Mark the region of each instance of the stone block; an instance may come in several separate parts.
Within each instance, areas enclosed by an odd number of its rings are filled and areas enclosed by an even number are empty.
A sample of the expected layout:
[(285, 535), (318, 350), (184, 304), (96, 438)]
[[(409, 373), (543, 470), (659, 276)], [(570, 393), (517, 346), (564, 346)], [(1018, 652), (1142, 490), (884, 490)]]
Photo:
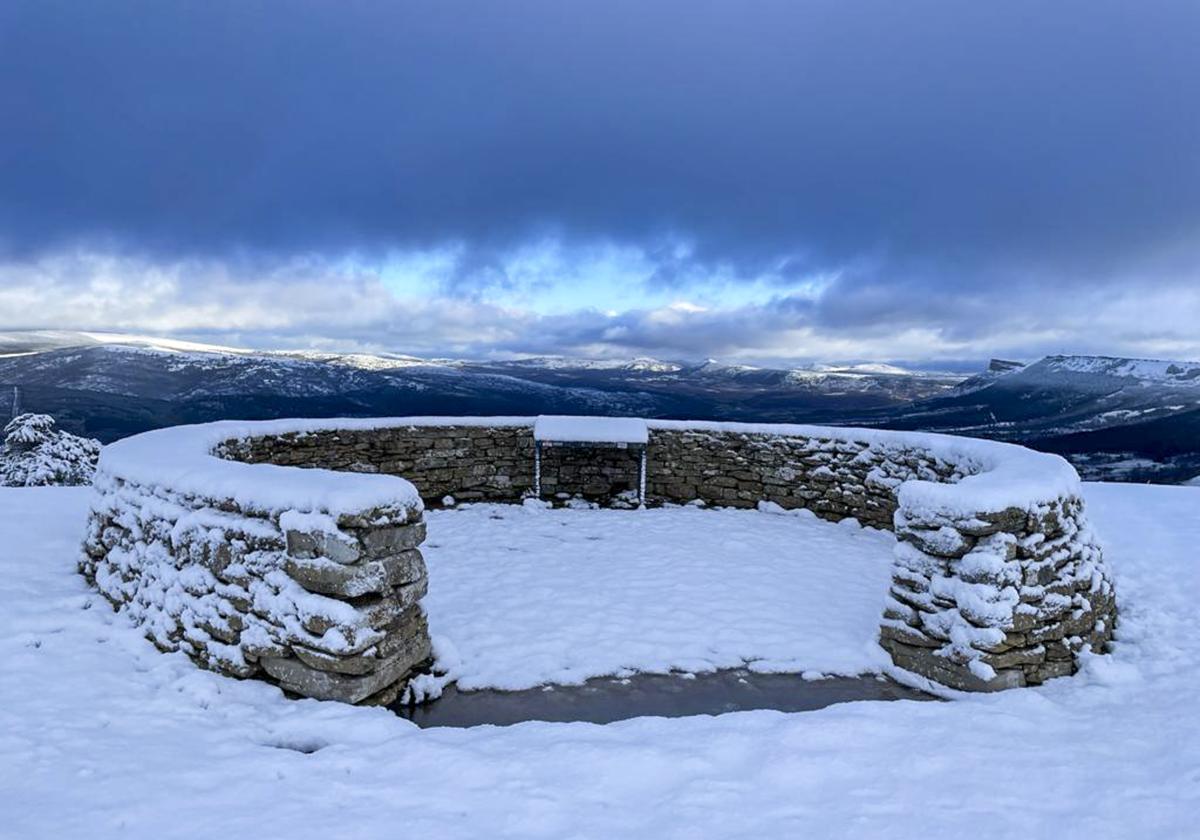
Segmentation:
[(960, 690), (989, 692), (1024, 686), (1026, 682), (1023, 670), (1000, 670), (990, 679), (985, 679), (972, 672), (967, 666), (957, 664), (927, 648), (913, 646), (886, 639), (884, 646), (891, 654), (894, 663), (899, 667), (925, 677), (943, 685)]
[(424, 622), (419, 622), (408, 632), (396, 632), (380, 643), (359, 654), (339, 656), (298, 645), (293, 648), (293, 652), (302, 663), (313, 669), (347, 675), (364, 675), (373, 673), (386, 663), (400, 657), (415, 665), (430, 656), (430, 643)]
[(339, 527), (348, 529), (377, 528), (383, 523), (390, 525), (401, 525), (420, 521), (422, 517), (422, 509), (405, 506), (391, 505), (387, 505), (367, 510), (341, 514), (336, 521)]
[(357, 542), (352, 536), (333, 534), (321, 531), (313, 532), (290, 530), (286, 532), (286, 551), (291, 558), (306, 559), (323, 557), (340, 564), (352, 564), (358, 561), (360, 552)]
[(955, 523), (957, 530), (964, 534), (979, 537), (986, 536), (1000, 532), (1017, 533), (1022, 533), (1026, 530), (1027, 514), (1023, 509), (1013, 507), (1001, 511), (980, 513), (970, 521), (959, 521)]
[(414, 605), (428, 593), (428, 580), (424, 577), (411, 584), (394, 587), (388, 596), (368, 602), (360, 606), (363, 618), (368, 626), (376, 630), (382, 630), (402, 616), (406, 610)]
[(416, 645), (412, 651), (404, 651), (380, 662), (371, 673), (360, 675), (341, 674), (312, 667), (295, 658), (262, 658), (260, 663), (265, 671), (279, 683), (280, 687), (295, 694), (321, 700), (334, 700), (350, 703), (357, 703), (405, 679), (413, 667), (429, 656), (429, 646)]
[(1075, 673), (1076, 668), (1072, 658), (1065, 660), (1048, 660), (1025, 669), (1027, 683), (1036, 685), (1053, 678), (1070, 676)]
[(1037, 665), (1046, 661), (1046, 650), (1040, 646), (1021, 648), (1015, 648), (1002, 653), (986, 653), (980, 658), (983, 662), (998, 670)]
[(931, 648), (940, 648), (944, 642), (929, 637), (918, 630), (908, 626), (901, 627), (894, 624), (883, 624), (880, 628), (880, 634), (881, 640), (886, 640), (914, 647)]
[(936, 556), (950, 558), (960, 557), (968, 552), (974, 544), (974, 540), (966, 537), (957, 530), (948, 526), (943, 526), (937, 529), (908, 528), (896, 536), (912, 543), (924, 553)]
[(322, 558), (302, 559), (289, 557), (284, 568), (289, 575), (308, 591), (345, 598), (355, 598), (370, 594), (388, 594), (394, 586), (416, 582), (426, 576), (426, 568), (421, 553), (414, 548), (379, 559), (347, 566)]

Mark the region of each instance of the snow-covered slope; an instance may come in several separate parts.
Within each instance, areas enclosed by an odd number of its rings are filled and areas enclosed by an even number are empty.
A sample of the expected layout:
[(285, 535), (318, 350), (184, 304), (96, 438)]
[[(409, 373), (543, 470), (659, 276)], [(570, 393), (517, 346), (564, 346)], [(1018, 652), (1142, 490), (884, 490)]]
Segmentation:
[(1180, 480), (1200, 470), (1200, 363), (1082, 356), (1051, 356), (1027, 365), (995, 361), (988, 372), (967, 380), (949, 393), (878, 413), (872, 422), (888, 427), (924, 429), (1017, 441), (1072, 457), (1084, 476), (1142, 480)]
[(664, 373), (673, 373), (682, 369), (683, 365), (673, 362), (667, 362), (651, 358), (641, 357), (630, 360), (612, 359), (577, 359), (562, 357), (548, 357), (542, 356), (513, 360), (502, 363), (513, 369), (581, 370), (624, 371)]
[(252, 351), (232, 347), (179, 340), (169, 338), (120, 333), (76, 331), (42, 330), (38, 331), (22, 331), (0, 332), (0, 355), (8, 353), (37, 352), (68, 347), (79, 347), (109, 345), (120, 345), (151, 348), (163, 351), (174, 351), (204, 353), (233, 353), (244, 354)]
[[(1030, 390), (1038, 388), (1113, 396), (1118, 394), (1130, 399), (1157, 397), (1165, 389), (1179, 393), (1183, 399), (1200, 399), (1200, 363), (1096, 356), (1059, 356), (1046, 357), (1034, 363), (1025, 365), (993, 360), (984, 384), (1010, 389), (1021, 388)], [(968, 391), (981, 378), (977, 377), (964, 383), (959, 390)]]
[(1191, 388), (1200, 388), (1200, 363), (1098, 356), (1052, 356), (1026, 368), (1026, 373), (1055, 375), (1066, 374), (1082, 374), (1103, 379), (1120, 379), (1142, 387), (1171, 386)]
[(680, 416), (753, 421), (799, 422), (836, 420), (860, 411), (898, 405), (948, 392), (964, 378), (956, 374), (910, 371), (887, 365), (862, 365), (846, 366), (816, 365), (800, 368), (774, 368), (724, 363), (711, 359), (692, 365), (641, 359), (628, 362), (559, 360), (530, 360), (471, 364), (472, 369), (485, 368), (553, 384), (584, 385), (609, 390), (635, 391), (653, 395), (660, 406), (659, 416)]

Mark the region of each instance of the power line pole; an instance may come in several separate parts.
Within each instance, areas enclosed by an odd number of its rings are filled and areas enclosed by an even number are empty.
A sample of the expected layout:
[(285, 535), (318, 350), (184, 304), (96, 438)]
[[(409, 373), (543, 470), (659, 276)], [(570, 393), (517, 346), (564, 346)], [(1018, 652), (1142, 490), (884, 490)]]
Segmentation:
[(20, 391), (19, 386), (14, 385), (13, 390), (11, 412), (11, 419), (14, 419), (21, 414), (20, 397)]

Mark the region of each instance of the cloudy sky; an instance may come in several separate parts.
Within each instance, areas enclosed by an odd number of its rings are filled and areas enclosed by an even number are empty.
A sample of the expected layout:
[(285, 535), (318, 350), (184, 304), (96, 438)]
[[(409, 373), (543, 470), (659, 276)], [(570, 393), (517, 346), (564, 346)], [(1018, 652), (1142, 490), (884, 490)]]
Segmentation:
[(150, 332), (251, 346), (345, 348), (475, 356), (552, 353), (766, 362), (892, 360), (944, 366), (995, 357), (1085, 352), (1200, 359), (1200, 5), (1193, 2), (661, 2), (173, 2), (6, 1), (0, 17), (0, 329), (73, 328)]

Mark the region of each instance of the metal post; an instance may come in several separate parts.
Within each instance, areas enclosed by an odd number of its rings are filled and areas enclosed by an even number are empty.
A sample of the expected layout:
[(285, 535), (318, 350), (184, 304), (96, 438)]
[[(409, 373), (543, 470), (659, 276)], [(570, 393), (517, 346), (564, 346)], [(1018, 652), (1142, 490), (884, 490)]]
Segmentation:
[(644, 507), (646, 495), (646, 477), (647, 455), (647, 447), (643, 446), (641, 450), (639, 469), (639, 505)]
[(534, 481), (536, 498), (540, 500), (541, 496), (541, 466), (542, 444), (540, 441), (535, 441), (535, 448)]

